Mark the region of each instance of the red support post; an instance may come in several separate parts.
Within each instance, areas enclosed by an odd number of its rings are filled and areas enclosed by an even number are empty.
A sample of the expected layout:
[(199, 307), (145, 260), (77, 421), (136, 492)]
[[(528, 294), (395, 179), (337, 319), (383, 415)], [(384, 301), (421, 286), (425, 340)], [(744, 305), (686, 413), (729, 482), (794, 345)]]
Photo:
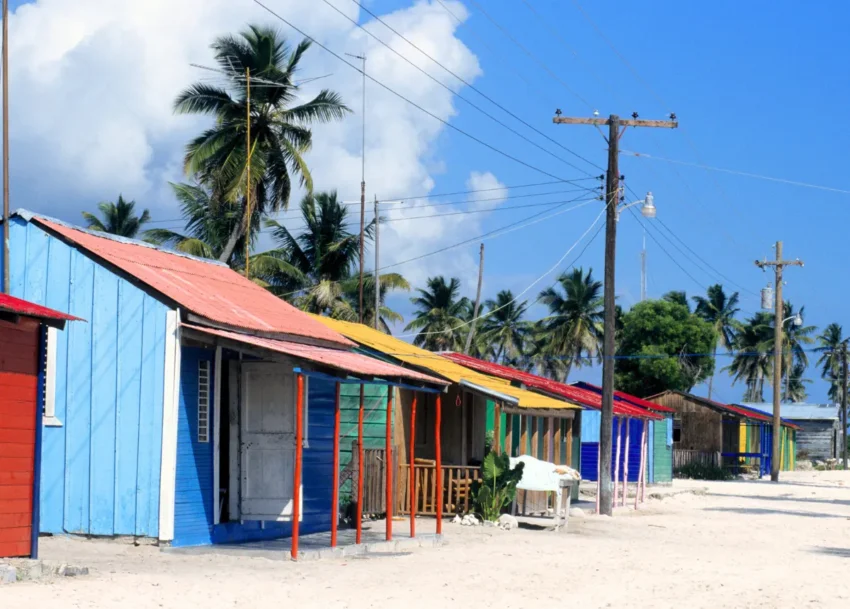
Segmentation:
[(295, 452), (295, 464), (293, 488), (292, 529), (291, 556), (293, 560), (297, 560), (298, 555), (300, 512), (300, 492), (302, 472), (303, 432), (303, 410), (304, 378), (302, 374), (297, 374), (297, 381)]
[(415, 518), (416, 502), (415, 465), (415, 428), (417, 400), (417, 393), (413, 392), (411, 411), (411, 415), (409, 443), (409, 503), (410, 525), (410, 537), (415, 538)]
[(440, 535), (442, 531), (443, 491), (443, 479), (441, 449), (441, 395), (437, 393), (435, 404), (435, 458), (437, 495), (436, 500), (436, 534)]
[(360, 544), (362, 537), (363, 496), (364, 488), (364, 435), (363, 430), (365, 406), (365, 387), (362, 383), (360, 386), (360, 394), (358, 418), (358, 435), (357, 448), (358, 452), (357, 495), (356, 524), (356, 544)]
[(331, 547), (336, 547), (337, 543), (338, 524), (339, 514), (339, 475), (341, 411), (341, 383), (337, 382), (336, 387), (335, 410), (333, 440), (333, 477), (332, 500), (331, 544)]
[(392, 541), (392, 528), (394, 507), (393, 478), (392, 423), (392, 399), (393, 387), (388, 386), (386, 421), (385, 449), (386, 457), (385, 465), (386, 481), (386, 541)]

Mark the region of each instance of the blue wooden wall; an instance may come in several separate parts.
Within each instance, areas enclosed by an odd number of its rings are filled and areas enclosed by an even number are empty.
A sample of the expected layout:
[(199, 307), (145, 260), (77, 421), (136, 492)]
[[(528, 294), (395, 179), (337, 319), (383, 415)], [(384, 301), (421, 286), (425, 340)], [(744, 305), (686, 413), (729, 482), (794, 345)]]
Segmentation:
[(129, 535), (157, 537), (158, 531), (166, 307), (83, 254), (20, 218), (10, 220), (10, 282), (13, 295), (83, 318), (88, 322), (71, 322), (57, 336), (55, 411), (63, 427), (45, 427), (43, 438), (40, 518), (42, 532), (102, 535)]
[[(598, 445), (601, 417), (601, 412), (594, 410), (587, 410), (582, 412), (581, 449), (580, 472), (583, 480), (597, 481), (598, 455)], [(612, 447), (612, 480), (615, 469), (616, 457), (616, 441), (618, 430), (621, 436), (620, 472), (623, 471), (624, 461), (628, 458), (629, 471), (628, 480), (636, 483), (640, 462), (640, 444), (643, 422), (635, 419), (630, 419), (630, 442), (628, 455), (625, 454), (625, 436), (626, 426), (618, 424), (624, 419), (615, 419)], [(650, 452), (652, 449), (652, 442), (650, 442)], [(651, 481), (648, 476), (647, 481)]]
[[(214, 350), (183, 347), (182, 352), (178, 434), (174, 546), (205, 545), (287, 537), (291, 535), (291, 523), (268, 521), (223, 522), (214, 526), (213, 497), (213, 442), (197, 443), (197, 414), (198, 360), (208, 359), (213, 369)], [(333, 454), (333, 425), (335, 401), (335, 384), (311, 378), (308, 383), (308, 447), (303, 452), (302, 493), (303, 514), (300, 527), (301, 534), (330, 530), (332, 508)], [(210, 421), (215, 420), (210, 397)], [(229, 465), (221, 463), (222, 472)], [(238, 485), (238, 480), (231, 483)]]

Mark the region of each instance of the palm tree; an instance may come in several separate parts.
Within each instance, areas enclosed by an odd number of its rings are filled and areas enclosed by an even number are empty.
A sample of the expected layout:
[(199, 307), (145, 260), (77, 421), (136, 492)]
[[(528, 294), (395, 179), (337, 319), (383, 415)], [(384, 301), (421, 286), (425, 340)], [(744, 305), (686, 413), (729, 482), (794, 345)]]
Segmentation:
[[(728, 352), (731, 348), (736, 332), (740, 325), (734, 316), (740, 311), (737, 307), (739, 296), (737, 292), (727, 297), (721, 284), (717, 284), (709, 287), (707, 291), (707, 297), (697, 296), (692, 297), (696, 304), (695, 314), (712, 325), (716, 336), (716, 340), (714, 348), (714, 357), (716, 362), (718, 347), (721, 347)], [(708, 398), (711, 399), (713, 384), (713, 375), (709, 377)]]
[(766, 345), (772, 344), (773, 336), (773, 315), (766, 312), (758, 312), (751, 318), (746, 320), (734, 335), (733, 346), (736, 352), (730, 365), (723, 369), (733, 375), (733, 384), (743, 380), (747, 386), (743, 398), (744, 402), (764, 402), (764, 380), (771, 377), (772, 367), (772, 356), (767, 353)]
[(539, 357), (562, 358), (563, 368), (559, 380), (566, 381), (572, 368), (581, 366), (585, 359), (595, 357), (599, 354), (603, 331), (603, 311), (602, 282), (594, 280), (591, 268), (585, 274), (582, 268), (577, 268), (559, 275), (555, 286), (548, 288), (540, 293), (539, 300), (549, 308), (549, 315), (541, 321), (541, 333), (538, 337), (544, 341), (539, 351)]
[(690, 311), (690, 306), (688, 301), (687, 296), (685, 291), (678, 291), (674, 290), (668, 292), (662, 296), (662, 300), (663, 300), (684, 306)]
[(495, 300), (489, 299), (485, 301), (485, 307), (488, 311), (487, 316), (482, 319), (480, 328), (478, 332), (479, 352), (486, 356), (492, 357), (493, 361), (498, 363), (519, 358), (524, 353), (526, 344), (530, 337), (532, 329), (531, 324), (523, 319), (527, 313), (528, 305), (527, 301), (516, 302), (511, 290), (502, 290), (497, 295)]
[(145, 208), (140, 216), (134, 215), (135, 201), (125, 201), (120, 194), (117, 203), (102, 202), (97, 205), (103, 220), (89, 212), (81, 212), (89, 229), (129, 238), (135, 238), (142, 225), (150, 221), (149, 211)]
[[(815, 339), (812, 335), (818, 329), (814, 326), (797, 325), (793, 323), (785, 323), (783, 327), (783, 373), (785, 385), (782, 401), (792, 401), (791, 397), (790, 384), (794, 369), (799, 366), (802, 370), (801, 375), (808, 367), (808, 359), (806, 346), (814, 343)], [(796, 313), (791, 302), (786, 301), (784, 306), (785, 316), (790, 317), (798, 316), (803, 319), (805, 307), (801, 307)], [(773, 341), (770, 341), (770, 348), (773, 349)]]
[(788, 378), (786, 394), (786, 401), (795, 402), (805, 402), (807, 395), (806, 385), (811, 384), (811, 380), (804, 378), (806, 367), (798, 363), (795, 363)]
[(456, 278), (451, 278), (448, 282), (441, 275), (427, 279), (427, 289), (417, 289), (418, 295), (410, 300), (416, 306), (415, 317), (404, 330), (419, 330), (413, 341), (416, 345), (432, 351), (459, 351), (463, 349), (469, 320), (472, 312), (472, 304), (467, 297), (459, 297), (460, 281)]
[[(399, 290), (410, 291), (410, 285), (404, 277), (396, 273), (386, 273), (380, 275), (380, 283), (378, 329), (387, 334), (392, 334), (389, 323), (402, 323), (404, 320), (403, 316), (386, 305), (386, 298), (389, 291)], [(359, 317), (359, 272), (355, 270), (350, 278), (342, 282), (342, 290), (348, 309), (338, 308), (337, 317), (348, 321), (357, 321)], [(375, 328), (375, 284), (374, 277), (371, 273), (364, 276), (364, 305), (363, 324)]]
[(823, 379), (829, 381), (830, 385), (828, 395), (829, 399), (835, 403), (841, 403), (843, 399), (843, 389), (841, 380), (842, 368), (841, 354), (846, 345), (848, 339), (843, 336), (843, 329), (841, 325), (836, 323), (830, 323), (817, 338), (819, 346), (816, 350), (821, 353), (817, 365), (822, 367), (821, 373)]
[[(186, 223), (184, 234), (170, 229), (159, 228), (146, 230), (142, 235), (145, 240), (152, 243), (169, 246), (178, 251), (200, 257), (217, 259), (225, 247), (234, 226), (242, 221), (238, 211), (235, 207), (222, 204), (210, 190), (199, 184), (171, 183), (171, 187), (181, 207), (181, 211)], [(242, 268), (244, 264), (244, 236), (236, 243), (243, 246), (238, 248), (230, 261), (234, 268)], [(252, 239), (256, 238), (260, 225), (260, 214), (254, 210), (252, 221)]]
[[(250, 192), (252, 203), (261, 215), (287, 208), (294, 178), (311, 194), (313, 183), (304, 155), (312, 146), (311, 124), (339, 120), (349, 111), (336, 93), (324, 89), (312, 100), (293, 106), (300, 87), (294, 80), (302, 58), (311, 45), (310, 39), (303, 40), (292, 50), (281, 35), (272, 28), (251, 25), (237, 37), (221, 36), (211, 44), (216, 61), (227, 82), (223, 87), (202, 82), (196, 83), (178, 95), (174, 105), (175, 112), (183, 114), (204, 114), (215, 118), (215, 124), (190, 142), (186, 148), (185, 171), (221, 194), (223, 201), (236, 205), (240, 214), (244, 213), (245, 195)], [(218, 259), (227, 261), (247, 228), (244, 222), (235, 225)], [(247, 180), (248, 93), (246, 76), (249, 72), (255, 84), (250, 91), (250, 153), (251, 181)]]

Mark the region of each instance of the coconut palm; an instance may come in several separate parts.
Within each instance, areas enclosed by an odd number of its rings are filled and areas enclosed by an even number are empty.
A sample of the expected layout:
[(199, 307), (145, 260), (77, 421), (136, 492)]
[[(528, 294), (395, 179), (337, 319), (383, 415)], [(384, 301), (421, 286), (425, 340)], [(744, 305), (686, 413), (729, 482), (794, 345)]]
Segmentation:
[(541, 330), (538, 334), (538, 339), (543, 341), (538, 351), (538, 358), (560, 358), (563, 364), (562, 374), (558, 380), (566, 381), (572, 368), (579, 367), (589, 359), (595, 357), (599, 354), (603, 331), (603, 311), (602, 282), (594, 280), (591, 268), (585, 273), (582, 268), (576, 268), (559, 276), (555, 285), (541, 292), (538, 300), (549, 308), (549, 315), (541, 321)]
[[(792, 401), (790, 387), (793, 370), (799, 366), (804, 373), (808, 366), (807, 346), (815, 342), (814, 332), (818, 329), (814, 326), (798, 325), (786, 322), (783, 326), (783, 336), (782, 340), (783, 352), (783, 375), (785, 383), (782, 401)], [(784, 307), (785, 317), (794, 317), (798, 315), (803, 319), (805, 307), (800, 307), (799, 311), (795, 311), (794, 307), (791, 302), (786, 301)], [(773, 350), (773, 341), (771, 340), (769, 349)]]
[(765, 312), (759, 312), (742, 323), (735, 335), (732, 344), (736, 352), (729, 366), (725, 367), (723, 371), (728, 371), (733, 377), (733, 384), (742, 381), (746, 383), (746, 388), (743, 398), (744, 402), (764, 402), (764, 380), (771, 378), (772, 366), (772, 356), (768, 355), (767, 345), (772, 344), (773, 336), (773, 315)]
[(690, 307), (687, 296), (685, 291), (678, 291), (674, 290), (668, 292), (662, 296), (663, 300), (684, 306), (690, 311)]
[[(294, 81), (300, 63), (312, 43), (307, 38), (291, 49), (282, 34), (271, 28), (251, 25), (238, 36), (221, 36), (212, 43), (216, 63), (226, 82), (223, 86), (201, 82), (196, 83), (178, 95), (173, 107), (177, 113), (206, 115), (215, 118), (215, 124), (187, 144), (184, 170), (221, 194), (222, 200), (236, 206), (239, 214), (244, 213), (245, 194), (250, 192), (252, 204), (262, 215), (287, 207), (294, 179), (310, 193), (313, 187), (311, 175), (303, 156), (312, 146), (311, 125), (339, 120), (349, 111), (336, 93), (324, 89), (310, 101), (297, 103), (299, 85)], [(227, 261), (247, 228), (244, 222), (235, 224), (218, 259)], [(248, 89), (246, 76), (249, 71), (255, 85), (250, 90), (250, 153), (251, 181), (247, 180)]]
[(806, 385), (811, 384), (812, 380), (804, 378), (806, 367), (796, 362), (791, 370), (791, 374), (787, 378), (787, 388), (784, 400), (797, 403), (806, 401), (807, 397)]
[(531, 324), (523, 319), (527, 313), (528, 307), (527, 301), (516, 302), (511, 290), (503, 290), (498, 293), (495, 300), (489, 299), (485, 301), (485, 307), (488, 312), (480, 322), (480, 328), (478, 332), (479, 353), (498, 363), (519, 358), (524, 353), (526, 344), (531, 335), (532, 328)]
[(456, 278), (451, 278), (448, 282), (441, 275), (427, 279), (427, 289), (417, 289), (418, 295), (410, 300), (416, 306), (415, 317), (404, 329), (418, 331), (413, 341), (416, 345), (432, 351), (459, 351), (463, 349), (469, 321), (472, 313), (472, 304), (467, 297), (459, 297), (460, 281)]
[[(199, 184), (171, 183), (171, 187), (180, 205), (182, 214), (186, 222), (185, 231), (181, 232), (163, 228), (148, 229), (143, 234), (143, 238), (149, 242), (170, 247), (178, 251), (200, 257), (216, 259), (224, 249), (234, 226), (242, 220), (236, 207), (221, 204), (210, 190)], [(244, 236), (237, 243), (239, 247), (230, 261), (231, 265), (238, 270), (244, 266)], [(252, 239), (255, 239), (260, 227), (260, 214), (255, 210), (252, 220)]]
[(845, 347), (848, 339), (843, 336), (843, 329), (841, 325), (836, 323), (830, 323), (817, 338), (819, 345), (816, 350), (821, 353), (817, 363), (821, 368), (821, 374), (823, 379), (827, 380), (830, 384), (828, 395), (829, 399), (835, 403), (841, 403), (843, 398), (843, 389), (841, 379), (842, 370), (841, 353)]
[[(396, 273), (386, 273), (380, 275), (380, 283), (378, 329), (388, 334), (392, 334), (390, 324), (401, 323), (405, 320), (403, 316), (386, 305), (386, 297), (390, 291), (400, 290), (409, 291), (411, 286), (404, 277)], [(350, 278), (342, 282), (343, 295), (348, 307), (347, 309), (341, 306), (337, 308), (337, 318), (349, 321), (359, 321), (359, 272), (355, 271)], [(373, 273), (367, 273), (364, 278), (364, 305), (363, 324), (375, 328), (375, 283)]]
[[(739, 296), (737, 292), (727, 297), (721, 284), (715, 284), (708, 288), (706, 297), (698, 296), (692, 297), (696, 304), (695, 314), (712, 325), (716, 336), (716, 341), (714, 347), (714, 357), (716, 362), (718, 348), (721, 347), (728, 352), (732, 346), (736, 332), (740, 325), (735, 316), (739, 312), (738, 305)], [(711, 399), (713, 384), (713, 375), (709, 377), (708, 398)]]
[(89, 212), (81, 212), (89, 229), (129, 238), (135, 238), (143, 224), (150, 221), (149, 211), (145, 208), (139, 216), (134, 215), (135, 201), (125, 201), (120, 194), (117, 203), (103, 202), (98, 204), (102, 219)]

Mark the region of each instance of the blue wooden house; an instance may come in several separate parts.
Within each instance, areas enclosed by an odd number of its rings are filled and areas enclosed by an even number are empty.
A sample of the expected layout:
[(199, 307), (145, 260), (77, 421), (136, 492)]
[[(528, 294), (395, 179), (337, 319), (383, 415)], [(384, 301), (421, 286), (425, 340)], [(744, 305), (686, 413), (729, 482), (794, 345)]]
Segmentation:
[[(343, 377), (394, 379), (421, 385), (442, 386), (442, 381), (354, 353), (351, 342), (220, 263), (165, 251), (141, 242), (95, 233), (21, 210), (10, 219), (10, 279), (12, 295), (89, 320), (89, 324), (75, 324), (62, 334), (48, 333), (48, 376), (55, 380), (45, 393), (40, 510), (41, 533), (147, 537), (178, 546), (289, 536), (296, 511), (301, 533), (330, 529), (332, 513), (334, 382), (307, 377), (302, 448), (295, 450), (296, 374), (315, 372)], [(294, 492), (293, 463), (296, 454), (304, 455), (300, 493)]]

